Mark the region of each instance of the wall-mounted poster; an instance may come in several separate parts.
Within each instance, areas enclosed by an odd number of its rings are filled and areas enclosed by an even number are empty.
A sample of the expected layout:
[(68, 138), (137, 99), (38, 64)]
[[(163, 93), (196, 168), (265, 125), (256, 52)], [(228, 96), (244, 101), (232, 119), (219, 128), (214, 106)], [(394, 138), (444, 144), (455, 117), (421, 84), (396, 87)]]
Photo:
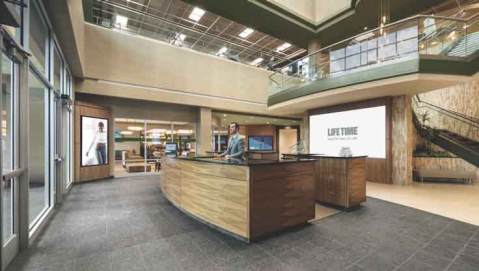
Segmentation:
[(108, 164), (108, 119), (83, 116), (81, 116), (81, 166), (89, 166), (104, 165)]
[(310, 116), (310, 152), (332, 156), (357, 156), (366, 155), (371, 158), (386, 158), (386, 110), (385, 106), (373, 107), (353, 110), (315, 115)]

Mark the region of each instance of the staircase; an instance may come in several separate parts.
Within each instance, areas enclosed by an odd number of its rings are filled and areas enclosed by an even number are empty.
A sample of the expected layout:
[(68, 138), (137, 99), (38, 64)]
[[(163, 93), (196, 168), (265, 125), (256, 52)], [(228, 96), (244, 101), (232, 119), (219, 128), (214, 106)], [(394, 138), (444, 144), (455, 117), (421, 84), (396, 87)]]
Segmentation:
[[(470, 138), (470, 137), (463, 134), (465, 130), (479, 134), (479, 120), (476, 118), (464, 115), (441, 107), (421, 100), (418, 95), (415, 98), (415, 108), (413, 113), (414, 119), (414, 124), (418, 132), (423, 138), (453, 154), (478, 167), (479, 167), (479, 141)], [(434, 126), (427, 123), (427, 121), (422, 120), (417, 116), (422, 112), (433, 112), (432, 114), (434, 118), (443, 118), (438, 122), (443, 124), (447, 123), (451, 124), (454, 122), (461, 125), (448, 125), (452, 127), (460, 126), (469, 128), (461, 131), (457, 129), (453, 131), (439, 127), (436, 123)]]
[(478, 50), (479, 50), (479, 32), (475, 32), (467, 35), (463, 37), (451, 48), (447, 54), (448, 56), (461, 57), (466, 57), (471, 55)]

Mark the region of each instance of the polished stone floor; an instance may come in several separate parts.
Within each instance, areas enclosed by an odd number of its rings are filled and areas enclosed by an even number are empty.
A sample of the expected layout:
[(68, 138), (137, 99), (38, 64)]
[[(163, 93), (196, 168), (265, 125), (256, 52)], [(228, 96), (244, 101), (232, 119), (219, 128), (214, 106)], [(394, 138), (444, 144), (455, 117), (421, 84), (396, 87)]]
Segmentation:
[(146, 177), (124, 178), (79, 185), (75, 185), (65, 202), (58, 210), (45, 231), (29, 249), (16, 258), (8, 270), (89, 270), (93, 271), (150, 270), (199, 270), (203, 271), (228, 270), (405, 270), (435, 271), (440, 270), (479, 270), (479, 227), (456, 221), (414, 209), (371, 198), (362, 208), (353, 212), (342, 212), (320, 220), (309, 226), (285, 233), (251, 244), (245, 244), (200, 224), (180, 212), (168, 203), (160, 192), (158, 176)]

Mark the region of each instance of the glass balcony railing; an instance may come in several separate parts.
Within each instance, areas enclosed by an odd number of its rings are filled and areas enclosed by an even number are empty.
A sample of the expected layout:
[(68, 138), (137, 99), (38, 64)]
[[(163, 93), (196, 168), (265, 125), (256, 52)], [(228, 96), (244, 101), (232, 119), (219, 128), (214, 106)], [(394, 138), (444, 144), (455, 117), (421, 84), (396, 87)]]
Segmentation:
[(347, 39), (338, 43), (331, 45), (287, 65), (275, 71), (270, 77), (270, 96), (286, 90), (292, 90), (318, 80), (337, 77), (350, 73), (419, 58), (421, 56), (427, 56), (465, 58), (476, 52), (479, 48), (479, 13), (467, 19), (464, 19), (419, 15), (378, 28)]

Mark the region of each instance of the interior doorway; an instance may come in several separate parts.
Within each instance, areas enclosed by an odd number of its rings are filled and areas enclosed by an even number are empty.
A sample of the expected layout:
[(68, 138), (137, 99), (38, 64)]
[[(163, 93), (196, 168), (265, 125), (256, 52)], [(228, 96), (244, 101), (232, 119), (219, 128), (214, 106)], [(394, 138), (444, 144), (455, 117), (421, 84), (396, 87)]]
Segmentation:
[(299, 129), (295, 128), (285, 127), (287, 128), (283, 128), (279, 129), (279, 155), (285, 154), (289, 154), (294, 152), (298, 143), (298, 130)]

